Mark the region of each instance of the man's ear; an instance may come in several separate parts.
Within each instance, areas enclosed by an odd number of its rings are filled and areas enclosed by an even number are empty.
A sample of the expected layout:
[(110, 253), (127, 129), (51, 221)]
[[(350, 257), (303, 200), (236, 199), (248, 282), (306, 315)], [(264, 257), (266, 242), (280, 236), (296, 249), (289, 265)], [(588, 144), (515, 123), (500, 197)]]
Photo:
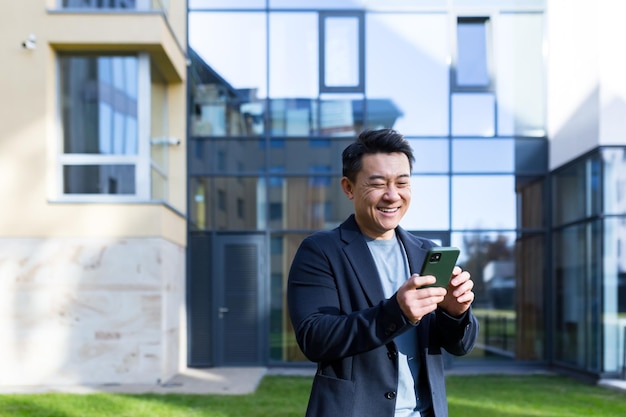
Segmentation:
[(344, 175), (341, 180), (341, 187), (346, 196), (351, 200), (355, 197), (354, 196), (353, 192), (354, 186), (350, 180), (346, 177)]

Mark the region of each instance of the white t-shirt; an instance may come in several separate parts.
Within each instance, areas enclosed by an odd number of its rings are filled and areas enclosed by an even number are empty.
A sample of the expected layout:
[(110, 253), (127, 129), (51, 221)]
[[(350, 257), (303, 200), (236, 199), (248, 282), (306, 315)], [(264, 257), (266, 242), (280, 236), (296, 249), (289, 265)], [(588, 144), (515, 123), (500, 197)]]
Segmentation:
[[(398, 350), (399, 376), (396, 401), (395, 417), (417, 417), (421, 415), (418, 410), (423, 409), (430, 406), (431, 401), (430, 397), (420, 399), (418, 395), (417, 383), (420, 370), (420, 361), (416, 329), (411, 329), (394, 339)], [(390, 298), (410, 276), (408, 262), (404, 248), (395, 235), (391, 240), (381, 240), (367, 239), (367, 243), (375, 261), (383, 289), (386, 298)]]

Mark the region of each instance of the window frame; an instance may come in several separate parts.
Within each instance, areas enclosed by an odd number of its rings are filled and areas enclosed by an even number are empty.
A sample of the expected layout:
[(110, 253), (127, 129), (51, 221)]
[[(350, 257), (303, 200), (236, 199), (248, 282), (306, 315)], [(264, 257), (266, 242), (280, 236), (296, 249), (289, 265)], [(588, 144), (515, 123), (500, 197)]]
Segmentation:
[[(454, 20), (454, 33), (451, 39), (453, 40), (452, 55), (452, 62), (450, 66), (450, 93), (470, 92), (479, 93), (491, 93), (495, 94), (494, 69), (494, 51), (493, 32), (494, 18), (487, 14), (474, 15), (459, 15), (453, 16)], [(488, 83), (485, 85), (468, 85), (458, 84), (457, 79), (457, 70), (459, 62), (459, 46), (457, 41), (458, 31), (458, 26), (464, 23), (483, 23), (485, 27), (486, 68), (488, 76)]]
[[(91, 202), (98, 203), (121, 202), (142, 202), (151, 201), (151, 169), (153, 165), (151, 159), (150, 121), (151, 113), (151, 74), (149, 53), (134, 53), (75, 53), (69, 52), (57, 55), (56, 65), (57, 71), (57, 92), (56, 96), (57, 114), (57, 126), (56, 177), (53, 196), (53, 200), (61, 202)], [(130, 56), (137, 56), (137, 81), (138, 85), (137, 100), (137, 155), (111, 155), (64, 153), (64, 137), (62, 117), (62, 77), (60, 60), (61, 56), (84, 56), (96, 58), (104, 56)], [(135, 165), (135, 194), (102, 194), (80, 193), (64, 193), (64, 166), (89, 165), (97, 166), (106, 165)]]
[[(365, 87), (365, 38), (364, 13), (357, 11), (319, 11), (319, 25), (318, 34), (319, 38), (318, 47), (319, 59), (318, 57), (319, 67), (319, 93), (364, 93)], [(357, 30), (358, 40), (358, 57), (357, 68), (359, 80), (357, 86), (330, 86), (326, 84), (325, 66), (326, 62), (326, 21), (333, 18), (356, 18), (358, 26)]]

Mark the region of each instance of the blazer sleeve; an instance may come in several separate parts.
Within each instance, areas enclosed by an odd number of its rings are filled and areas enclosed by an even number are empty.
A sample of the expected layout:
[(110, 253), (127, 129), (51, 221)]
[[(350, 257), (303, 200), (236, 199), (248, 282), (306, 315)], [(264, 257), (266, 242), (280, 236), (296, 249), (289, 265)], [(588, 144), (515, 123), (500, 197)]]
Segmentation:
[(470, 308), (464, 314), (459, 317), (453, 317), (449, 315), (441, 309), (437, 309), (435, 313), (435, 318), (436, 324), (434, 328), (437, 336), (433, 339), (448, 352), (457, 356), (461, 356), (470, 352), (473, 348), (477, 340), (479, 329), (479, 323), (477, 319)]
[(395, 296), (390, 299), (381, 298), (375, 304), (369, 303), (359, 281), (337, 243), (331, 239), (310, 236), (303, 241), (295, 255), (289, 274), (287, 291), (288, 309), (298, 344), (307, 358), (315, 362), (335, 360), (369, 351), (389, 343), (392, 339), (412, 326), (404, 317)]

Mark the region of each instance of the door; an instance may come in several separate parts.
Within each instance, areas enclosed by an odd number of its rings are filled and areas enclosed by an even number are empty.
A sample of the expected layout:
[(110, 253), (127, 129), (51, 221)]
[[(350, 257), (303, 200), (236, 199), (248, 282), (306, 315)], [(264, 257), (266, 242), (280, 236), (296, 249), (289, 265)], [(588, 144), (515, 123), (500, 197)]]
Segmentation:
[(263, 312), (267, 307), (265, 300), (266, 262), (265, 238), (261, 235), (229, 235), (217, 237), (215, 251), (214, 289), (215, 323), (214, 347), (216, 366), (256, 366), (265, 364), (267, 347), (265, 330), (266, 325)]

